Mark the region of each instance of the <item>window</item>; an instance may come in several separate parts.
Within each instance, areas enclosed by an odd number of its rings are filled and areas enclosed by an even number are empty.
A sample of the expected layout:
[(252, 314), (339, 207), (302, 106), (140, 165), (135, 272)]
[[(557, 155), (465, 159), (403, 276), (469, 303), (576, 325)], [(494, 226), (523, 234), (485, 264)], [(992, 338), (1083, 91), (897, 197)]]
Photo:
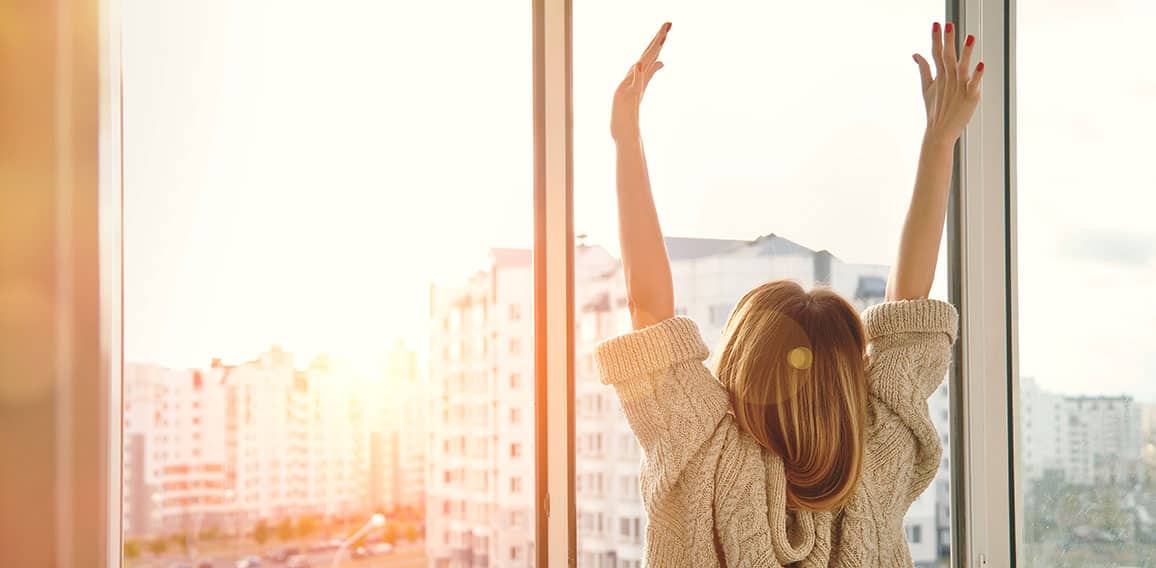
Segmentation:
[[(263, 517), (270, 527), (311, 517), (318, 530), (307, 538), (352, 534), (376, 511), (386, 513), (388, 532), (413, 551), (413, 564), (438, 565), (454, 559), (460, 545), (493, 562), (527, 561), (535, 536), (533, 521), (507, 526), (503, 519), (534, 512), (533, 390), (521, 382), (533, 374), (533, 254), (533, 37), (527, 5), (484, 6), (462, 0), (447, 5), (360, 3), (342, 7), (291, 5), (265, 0), (242, 4), (127, 1), (123, 5), (124, 183), (124, 395), (138, 415), (123, 440), (137, 440), (140, 466), (121, 486), (124, 541), (133, 550), (159, 534), (170, 538), (195, 522), (220, 529), (227, 552), (193, 534), (187, 551), (173, 546), (151, 563), (194, 564), (205, 556), (240, 558), (265, 551), (252, 532)], [(177, 502), (167, 481), (189, 482)], [(486, 86), (462, 92), (462, 81)], [(493, 489), (510, 478), (510, 492)]]
[[(740, 297), (752, 288), (771, 279), (792, 279), (807, 287), (828, 285), (860, 310), (881, 301), (907, 208), (925, 120), (910, 52), (928, 53), (931, 22), (943, 22), (946, 4), (941, 0), (889, 0), (881, 4), (844, 0), (834, 3), (792, 3), (786, 18), (781, 5), (752, 0), (727, 0), (710, 4), (648, 0), (627, 3), (599, 0), (574, 3), (574, 223), (586, 236), (574, 259), (575, 318), (607, 318), (594, 335), (576, 334), (575, 355), (591, 353), (599, 342), (630, 330), (617, 229), (614, 145), (605, 128), (613, 92), (625, 73), (665, 18), (675, 23), (661, 58), (665, 64), (648, 88), (642, 110), (642, 128), (651, 183), (672, 266), (676, 314), (693, 316), (714, 355), (723, 328)], [(637, 471), (640, 451), (616, 399), (608, 411), (576, 414), (577, 470), (604, 476), (605, 485), (587, 479), (576, 493), (578, 512), (646, 523), (636, 484), (621, 479), (622, 471)], [(950, 496), (930, 488), (910, 511), (908, 524), (920, 526), (920, 546), (911, 550), (916, 565), (937, 565), (950, 560)], [(866, 29), (877, 39), (858, 46), (855, 60), (844, 59), (817, 29)], [(941, 435), (950, 432), (950, 393), (948, 388), (937, 389), (928, 402), (933, 423)], [(577, 366), (576, 399), (613, 393), (593, 369)], [(789, 87), (772, 74), (746, 72), (748, 54), (808, 53), (807, 57), (774, 57), (775, 74), (790, 77)], [(590, 527), (578, 526), (579, 558), (596, 558), (605, 546)], [(932, 297), (946, 300), (950, 273), (946, 244), (942, 246)], [(844, 105), (841, 85), (849, 81), (873, 86)], [(641, 546), (623, 542), (613, 548), (621, 557), (639, 558)], [(936, 478), (950, 479), (950, 468), (944, 466)], [(725, 98), (717, 89), (727, 83)]]
[(721, 327), (725, 325), (735, 305), (728, 303), (710, 305), (709, 311), (709, 324), (716, 327)]
[[(1151, 187), (1150, 132), (1156, 125), (1156, 70), (1137, 49), (1156, 7), (1147, 2), (1065, 3), (1023, 0), (1017, 2), (1017, 177), (1019, 437), (1015, 444), (1022, 466), (1016, 505), (1024, 517), (1017, 544), (1022, 566), (1144, 565), (1156, 557), (1156, 465), (1156, 402), (1153, 377), (1156, 372), (1156, 298), (1156, 233), (1152, 233), (1153, 194), (1140, 188)], [(1050, 78), (1060, 69), (1086, 69), (1082, 80), (1057, 91)], [(1065, 42), (1073, 33), (1081, 37), (1079, 49)], [(1046, 43), (1061, 47), (1058, 53), (1043, 48)]]

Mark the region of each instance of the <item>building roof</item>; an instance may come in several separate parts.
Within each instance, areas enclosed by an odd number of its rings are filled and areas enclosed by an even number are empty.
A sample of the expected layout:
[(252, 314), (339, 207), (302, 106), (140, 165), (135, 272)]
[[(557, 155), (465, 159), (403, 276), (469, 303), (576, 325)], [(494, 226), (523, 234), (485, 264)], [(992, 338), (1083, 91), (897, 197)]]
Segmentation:
[(672, 261), (687, 260), (720, 254), (734, 250), (742, 246), (750, 244), (750, 241), (740, 240), (680, 237), (665, 237), (668, 256)]

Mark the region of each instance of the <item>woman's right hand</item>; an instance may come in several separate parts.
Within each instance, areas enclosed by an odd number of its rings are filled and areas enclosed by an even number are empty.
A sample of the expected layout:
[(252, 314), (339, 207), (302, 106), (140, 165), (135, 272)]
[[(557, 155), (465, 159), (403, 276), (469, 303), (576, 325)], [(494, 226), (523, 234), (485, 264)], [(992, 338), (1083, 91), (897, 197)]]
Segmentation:
[(631, 142), (640, 140), (639, 112), (641, 101), (650, 80), (664, 64), (657, 59), (672, 24), (667, 22), (660, 29), (640, 58), (630, 69), (614, 94), (611, 122), (611, 134), (616, 143)]
[(976, 110), (980, 97), (980, 86), (985, 65), (981, 62), (971, 71), (970, 62), (974, 46), (974, 36), (967, 35), (961, 56), (957, 59), (955, 45), (955, 31), (952, 23), (947, 23), (942, 34), (939, 23), (933, 25), (933, 38), (932, 54), (935, 66), (935, 77), (929, 64), (919, 53), (913, 56), (919, 67), (923, 96), (927, 113), (927, 126), (926, 137), (932, 142), (953, 145)]

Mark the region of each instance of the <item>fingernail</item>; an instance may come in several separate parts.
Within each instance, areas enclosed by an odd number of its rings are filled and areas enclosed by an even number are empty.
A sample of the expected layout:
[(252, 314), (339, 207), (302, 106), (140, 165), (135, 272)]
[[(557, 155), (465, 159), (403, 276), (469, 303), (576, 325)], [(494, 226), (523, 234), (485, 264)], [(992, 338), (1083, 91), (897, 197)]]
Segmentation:
[(669, 31), (672, 27), (672, 23), (670, 22), (668, 22), (667, 25), (667, 31)]
[(983, 71), (984, 67), (984, 63), (982, 62), (983, 61), (979, 62), (976, 68), (976, 71), (979, 72)]
[(952, 33), (954, 29), (953, 23), (949, 22), (945, 25), (946, 34), (947, 33)]
[(935, 32), (939, 32), (940, 30), (940, 24), (937, 22), (936, 21), (933, 25), (933, 31)]
[(965, 44), (967, 46), (972, 46), (974, 43), (974, 36), (969, 34), (966, 39)]

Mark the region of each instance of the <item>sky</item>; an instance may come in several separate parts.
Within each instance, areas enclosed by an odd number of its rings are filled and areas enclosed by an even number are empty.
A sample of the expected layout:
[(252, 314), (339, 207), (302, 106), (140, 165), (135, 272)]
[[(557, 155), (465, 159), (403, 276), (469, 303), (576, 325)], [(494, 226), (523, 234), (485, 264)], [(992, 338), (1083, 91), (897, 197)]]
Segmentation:
[[(371, 363), (399, 336), (421, 351), (426, 343), (429, 281), (458, 281), (483, 262), (489, 246), (530, 247), (532, 235), (531, 21), (528, 2), (246, 1), (124, 0), (125, 185), (125, 358), (177, 366), (204, 366), (212, 356), (242, 362), (276, 342), (304, 358), (323, 352)], [(772, 232), (854, 263), (891, 263), (912, 183), (924, 115), (912, 52), (928, 53), (930, 23), (943, 18), (943, 3), (918, 0), (816, 2), (738, 1), (715, 2), (583, 0), (574, 6), (575, 227), (593, 242), (617, 252), (612, 146), (607, 129), (612, 89), (663, 21), (675, 22), (662, 58), (666, 65), (651, 84), (641, 115), (655, 196), (667, 235), (749, 239)], [(1143, 0), (1093, 2), (1019, 1), (1018, 193), (1020, 370), (1052, 390), (1073, 393), (1127, 393), (1156, 400), (1156, 235), (1149, 220), (1156, 207), (1148, 158), (1156, 125), (1156, 70), (1143, 59), (1144, 23), (1156, 14)]]

